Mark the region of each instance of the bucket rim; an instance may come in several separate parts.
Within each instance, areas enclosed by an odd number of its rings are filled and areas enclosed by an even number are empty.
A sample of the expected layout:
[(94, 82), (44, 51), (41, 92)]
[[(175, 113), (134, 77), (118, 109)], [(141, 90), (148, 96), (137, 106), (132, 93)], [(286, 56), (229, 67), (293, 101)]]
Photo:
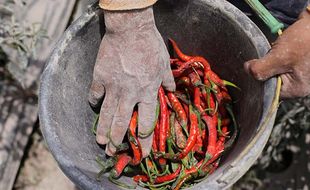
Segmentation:
[[(103, 187), (98, 184), (96, 180), (85, 175), (80, 169), (75, 166), (63, 150), (61, 144), (50, 120), (48, 120), (49, 116), (49, 113), (46, 106), (48, 103), (47, 93), (51, 76), (57, 65), (60, 58), (68, 44), (78, 31), (95, 18), (99, 9), (98, 3), (94, 3), (82, 16), (70, 25), (56, 45), (44, 70), (41, 76), (41, 81), (39, 95), (39, 112), (40, 124), (43, 136), (53, 156), (56, 160), (59, 166), (68, 178), (82, 189), (103, 189)], [(264, 87), (266, 89), (273, 89), (264, 95), (264, 104), (267, 108), (262, 114), (262, 119), (258, 126), (258, 129), (252, 141), (233, 162), (231, 162), (229, 168), (216, 177), (212, 175), (203, 182), (195, 185), (189, 189), (196, 189), (200, 188), (207, 189), (227, 189), (241, 177), (253, 164), (263, 150), (263, 148), (267, 142), (272, 130), (277, 110), (278, 100), (278, 90), (281, 86), (275, 77), (265, 82)], [(260, 57), (264, 56), (270, 48), (268, 41), (258, 27), (245, 15), (241, 11), (225, 0), (192, 0), (203, 5), (207, 5), (226, 13), (228, 12), (227, 16), (234, 22), (241, 27), (245, 27), (246, 34), (251, 38), (253, 31), (259, 33), (257, 41), (252, 40), (252, 42), (257, 49), (258, 55)], [(261, 151), (250, 154), (252, 155), (249, 157), (251, 150), (256, 147), (260, 147)], [(242, 169), (236, 167), (242, 163), (243, 165)], [(242, 24), (240, 20), (242, 17)], [(265, 45), (259, 45), (259, 43), (263, 44)], [(144, 189), (139, 187), (138, 187), (138, 189)]]

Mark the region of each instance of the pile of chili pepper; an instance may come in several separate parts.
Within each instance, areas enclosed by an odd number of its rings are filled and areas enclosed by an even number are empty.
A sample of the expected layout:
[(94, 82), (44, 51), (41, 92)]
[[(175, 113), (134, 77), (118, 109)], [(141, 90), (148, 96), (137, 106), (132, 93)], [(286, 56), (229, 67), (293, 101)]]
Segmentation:
[[(156, 121), (154, 125), (154, 135), (151, 154), (148, 157), (143, 159), (141, 145), (137, 137), (137, 125), (138, 115), (137, 110), (134, 110), (129, 126), (127, 137), (124, 144), (119, 147), (117, 155), (104, 161), (97, 158), (97, 162), (101, 165), (101, 170), (98, 175), (98, 179), (105, 173), (110, 173), (109, 178), (113, 183), (126, 188), (135, 188), (135, 186), (131, 186), (124, 184), (117, 180), (121, 175), (130, 176), (136, 184), (149, 189), (178, 189), (188, 187), (203, 180), (210, 174), (216, 170), (219, 165), (221, 155), (231, 147), (236, 139), (238, 131), (237, 125), (231, 108), (232, 104), (232, 99), (228, 92), (227, 86), (237, 87), (233, 84), (220, 78), (217, 74), (212, 71), (209, 63), (205, 58), (198, 56), (189, 56), (181, 52), (175, 41), (169, 39), (178, 58), (171, 59), (170, 63), (177, 87), (175, 92), (169, 92), (160, 87), (158, 95), (159, 104), (156, 112)], [(142, 134), (146, 136), (151, 134)]]

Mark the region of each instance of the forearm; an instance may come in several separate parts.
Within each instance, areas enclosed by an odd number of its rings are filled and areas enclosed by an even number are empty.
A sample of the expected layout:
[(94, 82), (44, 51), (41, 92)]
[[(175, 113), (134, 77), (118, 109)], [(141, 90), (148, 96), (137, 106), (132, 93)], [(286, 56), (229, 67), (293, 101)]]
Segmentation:
[(112, 11), (119, 10), (127, 10), (140, 9), (148, 7), (154, 4), (157, 0), (100, 0), (99, 3), (99, 5), (102, 9), (107, 10), (114, 10)]

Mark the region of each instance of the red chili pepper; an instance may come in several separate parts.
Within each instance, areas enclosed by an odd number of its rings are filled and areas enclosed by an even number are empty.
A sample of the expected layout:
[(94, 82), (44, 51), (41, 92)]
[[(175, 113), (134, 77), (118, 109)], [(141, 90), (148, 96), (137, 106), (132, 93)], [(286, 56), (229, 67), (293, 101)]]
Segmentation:
[(203, 148), (207, 148), (208, 143), (206, 134), (206, 130), (205, 126), (202, 130), (202, 135), (201, 135), (203, 146)]
[(197, 87), (195, 87), (194, 90), (194, 104), (197, 108), (198, 104), (200, 107), (201, 103), (200, 94), (200, 89)]
[(173, 189), (173, 190), (177, 190), (181, 189), (181, 188), (185, 182), (191, 178), (191, 175), (187, 174), (189, 175), (186, 175), (182, 178), (181, 179)]
[(203, 65), (200, 64), (200, 62), (196, 62), (194, 58), (193, 58), (188, 61), (184, 63), (177, 69), (173, 69), (172, 72), (174, 77), (176, 78), (181, 76), (185, 74), (186, 70), (188, 73), (188, 71), (192, 72), (192, 68), (195, 68), (197, 70), (201, 69)]
[(183, 106), (184, 104), (189, 105), (190, 104), (190, 100), (188, 99), (187, 95), (179, 91), (175, 91), (177, 92), (174, 92), (175, 95), (183, 104), (184, 102)]
[(208, 78), (204, 76), (204, 85), (208, 88), (212, 88), (211, 82), (210, 82)]
[[(182, 167), (181, 168), (181, 164), (174, 173), (168, 175), (160, 176), (155, 179), (155, 184), (158, 184), (173, 180), (173, 179), (177, 178), (180, 172)], [(149, 181), (149, 177), (146, 175), (137, 175), (133, 177), (133, 180), (138, 183), (140, 181), (144, 182), (148, 182)]]
[[(220, 135), (219, 140), (216, 144), (216, 152), (212, 158), (206, 163), (205, 163), (203, 167), (208, 165), (212, 163), (219, 158), (222, 154), (224, 150), (225, 136), (221, 136)], [(228, 127), (223, 127), (222, 130), (223, 133), (226, 134), (228, 129), (226, 128)]]
[(217, 85), (215, 90), (218, 92), (214, 93), (216, 99), (219, 104), (223, 104), (224, 102), (223, 94), (219, 88), (218, 87)]
[(154, 135), (152, 145), (152, 151), (154, 152), (158, 152), (158, 148), (157, 143), (155, 136), (155, 133)]
[(217, 161), (211, 164), (203, 166), (201, 169), (201, 173), (199, 173), (203, 176), (208, 175), (209, 173), (209, 175), (213, 173), (217, 168), (219, 165), (220, 159), (217, 160)]
[[(160, 115), (159, 140), (159, 146), (158, 148), (160, 152), (165, 153), (166, 148), (167, 130), (168, 126), (166, 125), (170, 123), (166, 122), (169, 120), (168, 112), (168, 108), (166, 102), (164, 89), (161, 86), (159, 89), (159, 93), (160, 111)], [(166, 164), (166, 160), (162, 158), (160, 158), (159, 161), (160, 165), (162, 165), (162, 166)]]
[[(207, 105), (206, 102), (205, 102), (201, 100), (201, 104), (200, 104), (203, 109), (207, 111), (208, 111)], [(211, 110), (210, 109), (210, 111), (211, 111)]]
[(131, 146), (133, 153), (133, 158), (130, 163), (132, 165), (137, 165), (141, 162), (142, 158), (142, 152), (141, 145), (136, 135), (137, 123), (138, 114), (137, 111), (134, 111), (134, 112), (131, 119), (129, 126), (129, 131), (128, 136), (129, 142)]
[(172, 44), (172, 45), (174, 49), (174, 50), (178, 56), (181, 60), (187, 62), (192, 59), (196, 62), (199, 62), (203, 64), (205, 71), (211, 70), (210, 69), (210, 65), (207, 60), (202, 57), (198, 56), (194, 56), (196, 57), (186, 55), (183, 53), (181, 51), (175, 41), (171, 39), (169, 39)]
[[(193, 149), (193, 151), (200, 151), (203, 145), (202, 136), (202, 131), (198, 130), (197, 138), (195, 146)], [(195, 87), (194, 90), (194, 105), (201, 105), (200, 93), (200, 89), (197, 87)]]
[(221, 122), (222, 126), (229, 126), (231, 122), (232, 121), (228, 118), (224, 118), (226, 119), (222, 119), (222, 124)]
[(223, 98), (227, 104), (228, 103), (232, 101), (232, 99), (230, 95), (229, 95), (227, 90), (223, 90), (222, 93)]
[(217, 119), (216, 115), (210, 116), (206, 114), (202, 107), (200, 103), (201, 102), (200, 97), (200, 91), (198, 87), (195, 87), (194, 92), (194, 104), (200, 113), (203, 120), (206, 124), (208, 128), (208, 142), (207, 151), (212, 157), (215, 153), (216, 149), (217, 131), (216, 127), (217, 125)]
[[(185, 103), (183, 102), (182, 104), (187, 117), (188, 119), (189, 117), (189, 106)], [(186, 128), (187, 131), (189, 131), (189, 127), (191, 126), (187, 125)]]
[(160, 176), (155, 179), (155, 183), (158, 184), (163, 183), (167, 181), (170, 181), (176, 178), (178, 177), (176, 176), (178, 176), (180, 172), (182, 167), (181, 166), (180, 164), (179, 166), (175, 172), (171, 174), (163, 176)]
[(213, 94), (215, 95), (217, 101), (219, 104), (220, 105), (227, 104), (225, 103), (230, 103), (232, 100), (230, 96), (228, 95), (226, 87), (224, 90), (224, 88), (220, 88), (220, 87), (216, 85), (214, 88), (214, 90), (217, 92)]
[(207, 101), (208, 94), (205, 88), (206, 87), (201, 87), (200, 90), (201, 96), (200, 94), (201, 100), (200, 104), (204, 110), (207, 109), (207, 103), (208, 99)]
[(186, 145), (186, 138), (182, 130), (182, 128), (178, 121), (176, 119), (174, 125), (176, 136), (176, 144), (180, 149), (184, 149)]
[(183, 178), (179, 181), (175, 187), (175, 188), (172, 189), (177, 190), (181, 188), (183, 184), (195, 174), (197, 174), (201, 167), (203, 167), (202, 169), (202, 173), (203, 171), (206, 175), (207, 174), (209, 170), (209, 172), (213, 172), (216, 168), (218, 166), (218, 162), (213, 166), (214, 170), (208, 168), (201, 165), (204, 163), (204, 160), (201, 160), (199, 163), (192, 167), (193, 168), (187, 169), (185, 170), (185, 174)]
[(150, 159), (146, 159), (146, 163), (148, 168), (151, 170), (155, 169), (154, 168), (154, 166), (151, 160)]
[(149, 177), (148, 179), (147, 175), (137, 175), (133, 177), (133, 180), (137, 183), (140, 181), (144, 182), (148, 182), (149, 181)]
[(225, 140), (227, 135), (227, 130), (228, 132), (227, 126), (223, 126), (225, 127), (222, 127), (222, 132), (224, 135), (219, 136), (219, 140), (217, 142), (217, 146), (216, 144), (217, 150), (218, 152), (223, 151), (224, 147)]
[(193, 149), (194, 152), (201, 151), (201, 150), (203, 146), (202, 137), (199, 133), (198, 131), (199, 136), (198, 134), (197, 136), (196, 143)]
[(179, 61), (179, 59), (177, 58), (170, 58), (170, 64), (173, 64)]
[(189, 108), (187, 104), (183, 103), (182, 104), (182, 105), (187, 117), (189, 117)]
[(215, 98), (212, 92), (209, 97), (210, 108), (211, 108), (210, 114), (212, 115), (216, 114), (217, 110), (215, 109), (217, 109), (215, 101)]
[(156, 144), (156, 140), (157, 139), (153, 138), (152, 146), (152, 150), (153, 152), (157, 152), (158, 151), (157, 142)]
[(196, 70), (196, 71), (200, 77), (203, 77), (204, 76), (204, 72), (200, 70)]
[(189, 175), (197, 172), (204, 162), (203, 158), (201, 161), (200, 161), (194, 166), (190, 168), (185, 170), (185, 175)]
[(118, 178), (121, 174), (126, 166), (131, 162), (132, 158), (128, 155), (125, 153), (121, 154), (117, 156), (117, 161), (114, 166), (115, 167), (111, 170), (110, 175), (114, 178)]
[(218, 75), (211, 70), (207, 70), (209, 71), (205, 72), (205, 77), (206, 77), (214, 83), (219, 86), (225, 86), (223, 80), (221, 79), (220, 78)]
[(216, 161), (213, 165), (213, 166), (209, 172), (209, 174), (211, 174), (218, 168), (220, 160)]
[(198, 131), (197, 137), (196, 142), (196, 143), (193, 149), (194, 153), (196, 151), (200, 151), (201, 150), (203, 146), (202, 135), (202, 130), (201, 133), (199, 129)]
[(166, 130), (165, 128), (166, 132), (166, 138), (167, 140), (170, 136), (170, 118), (171, 112), (172, 111), (168, 110), (168, 117), (166, 121)]
[(176, 113), (177, 118), (181, 125), (181, 126), (185, 128), (187, 124), (187, 119), (186, 114), (181, 103), (180, 103), (178, 99), (173, 93), (169, 92), (168, 92), (167, 96), (171, 103), (171, 105), (173, 109)]
[(228, 117), (226, 107), (225, 109), (225, 104), (221, 103), (223, 104), (219, 104), (219, 112), (222, 118), (227, 118)]
[(196, 114), (194, 113), (192, 105), (189, 106), (190, 118), (190, 133), (187, 142), (186, 146), (181, 153), (179, 157), (179, 159), (183, 159), (191, 150), (194, 146), (197, 139), (198, 132), (199, 130), (198, 123), (198, 119)]
[[(215, 151), (214, 142), (216, 142), (217, 136), (217, 130), (216, 128), (218, 120), (216, 115), (214, 115), (209, 118), (211, 119), (207, 119), (209, 122), (208, 127), (210, 124), (210, 129), (209, 133), (210, 133), (208, 137), (208, 141), (209, 143), (207, 147), (207, 152), (212, 155), (214, 155)], [(210, 116), (206, 116), (207, 118)]]
[(205, 88), (201, 88), (200, 96), (201, 100), (200, 104), (204, 110), (209, 109), (208, 112), (211, 115), (215, 114), (217, 107), (216, 103), (215, 105), (214, 97), (213, 93), (207, 93), (206, 89)]
[(189, 77), (191, 82), (194, 86), (198, 86), (202, 84), (201, 80), (198, 74), (194, 72), (193, 72), (189, 74)]
[(203, 65), (204, 69), (204, 75), (209, 71), (211, 71), (211, 68), (209, 63), (205, 58), (198, 56), (196, 56), (191, 59), (191, 60), (197, 63), (201, 63)]
[(169, 40), (171, 43), (175, 52), (179, 58), (183, 61), (187, 61), (193, 57), (186, 55), (183, 53), (182, 53), (177, 44), (174, 40), (170, 39)]
[(166, 95), (165, 96), (166, 103), (170, 109), (171, 108), (172, 108), (170, 101)]
[(192, 106), (190, 105), (189, 109), (190, 111), (190, 122), (191, 124), (189, 138), (188, 136), (187, 142), (185, 148), (181, 151), (183, 152), (176, 153), (178, 154), (172, 155), (166, 154), (165, 157), (169, 159), (178, 160), (180, 160), (187, 156), (188, 154), (193, 148), (196, 142), (198, 131), (198, 120), (196, 115), (193, 110)]
[(179, 79), (178, 79), (176, 84), (179, 85), (183, 85), (187, 87), (189, 87), (191, 82), (189, 78), (189, 77), (184, 76), (182, 77)]
[(179, 60), (175, 62), (174, 61), (173, 66), (180, 67), (185, 63)]
[(153, 152), (155, 152), (159, 151), (158, 149), (159, 135), (159, 129), (160, 131), (159, 126), (159, 122), (157, 121), (154, 131), (153, 142), (152, 146), (153, 150)]

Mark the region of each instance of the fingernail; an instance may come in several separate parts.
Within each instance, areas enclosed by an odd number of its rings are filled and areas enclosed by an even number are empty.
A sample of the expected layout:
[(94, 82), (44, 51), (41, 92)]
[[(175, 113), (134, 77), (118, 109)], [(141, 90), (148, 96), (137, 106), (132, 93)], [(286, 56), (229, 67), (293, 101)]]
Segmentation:
[(116, 152), (116, 148), (112, 145), (110, 144), (112, 143), (108, 143), (106, 147), (105, 153), (109, 156), (113, 156)]
[(245, 62), (244, 65), (244, 69), (247, 74), (250, 74), (249, 68), (250, 66), (250, 62)]
[(256, 60), (252, 60), (250, 61), (249, 61), (245, 63), (244, 64), (244, 68), (245, 72), (253, 77), (257, 80), (264, 81), (262, 80), (266, 80), (266, 78), (263, 74), (262, 76), (263, 73), (257, 71), (259, 71), (257, 67)]
[(172, 82), (165, 88), (167, 91), (174, 92), (176, 90), (176, 86), (174, 81)]
[(106, 137), (101, 135), (97, 135), (96, 138), (97, 143), (103, 145), (108, 144), (109, 143), (109, 139)]
[(142, 152), (143, 158), (147, 158), (145, 157), (149, 156), (151, 149), (143, 149)]

